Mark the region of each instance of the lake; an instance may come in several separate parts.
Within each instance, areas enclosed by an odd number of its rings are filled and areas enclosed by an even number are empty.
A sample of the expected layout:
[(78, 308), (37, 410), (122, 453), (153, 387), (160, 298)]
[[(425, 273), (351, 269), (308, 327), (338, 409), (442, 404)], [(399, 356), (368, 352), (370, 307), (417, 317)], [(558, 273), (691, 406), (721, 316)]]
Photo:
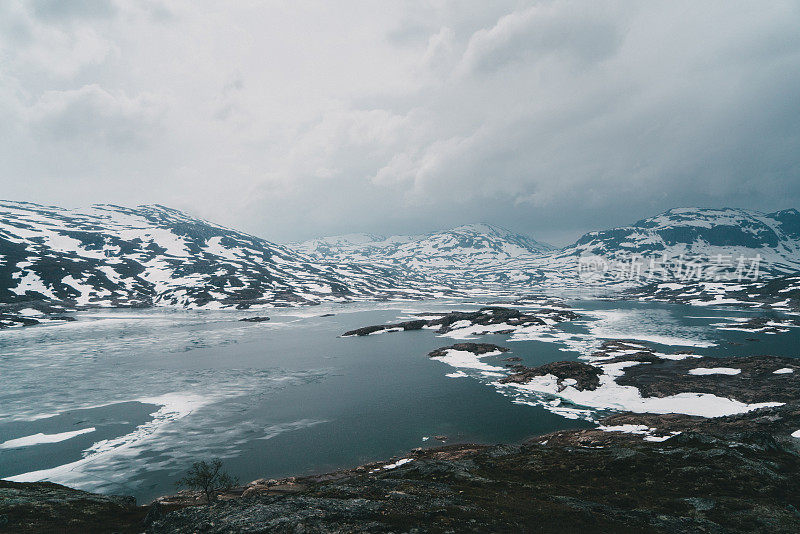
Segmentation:
[[(195, 460), (219, 457), (240, 480), (324, 472), (403, 454), (413, 448), (440, 445), (434, 436), (447, 436), (447, 442), (513, 442), (560, 429), (590, 427), (599, 413), (555, 404), (550, 399), (509, 397), (506, 390), (492, 386), (497, 376), (474, 369), (457, 369), (426, 357), (430, 351), (459, 341), (427, 330), (341, 338), (342, 332), (362, 326), (394, 322), (415, 313), (477, 309), (480, 304), (457, 301), (436, 301), (331, 305), (258, 311), (104, 310), (77, 313), (75, 322), (0, 331), (0, 477), (21, 480), (45, 479), (92, 491), (135, 495), (142, 502), (175, 491), (174, 483)], [(486, 363), (503, 368), (507, 356), (521, 357), (525, 365), (577, 359), (594, 351), (604, 339), (636, 339), (649, 342), (662, 351), (690, 350), (708, 356), (766, 354), (798, 357), (800, 329), (774, 335), (718, 329), (724, 320), (754, 316), (754, 311), (655, 303), (574, 299), (568, 304), (583, 317), (536, 336), (486, 335), (479, 340), (509, 347), (513, 353), (483, 358)], [(268, 323), (239, 322), (240, 317), (270, 315)]]

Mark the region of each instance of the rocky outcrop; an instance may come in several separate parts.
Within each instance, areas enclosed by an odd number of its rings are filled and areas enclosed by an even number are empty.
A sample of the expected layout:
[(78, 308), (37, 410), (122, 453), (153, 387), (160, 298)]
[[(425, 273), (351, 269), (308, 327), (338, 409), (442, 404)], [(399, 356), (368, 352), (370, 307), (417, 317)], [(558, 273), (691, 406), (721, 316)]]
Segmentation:
[[(435, 318), (415, 320), (393, 324), (368, 326), (346, 332), (342, 336), (361, 336), (383, 332), (392, 332), (414, 330), (425, 328), (434, 329), (438, 333), (446, 333), (463, 328), (479, 326), (487, 327), (486, 332), (499, 333), (512, 333), (520, 328), (532, 326), (545, 326), (560, 322), (578, 319), (579, 315), (571, 310), (563, 309), (542, 308), (533, 312), (522, 312), (516, 309), (505, 307), (485, 307), (475, 311), (468, 312), (456, 311), (441, 314), (431, 313), (425, 315), (439, 315)], [(483, 333), (479, 331), (475, 334)]]
[[(624, 375), (615, 380), (620, 385), (637, 387), (644, 397), (664, 397), (684, 392), (708, 393), (748, 403), (775, 402), (797, 402), (800, 398), (800, 366), (797, 359), (768, 356), (750, 356), (723, 358), (689, 358), (678, 360), (658, 359), (649, 363), (627, 367)], [(774, 372), (787, 369), (792, 371)]]
[(756, 316), (744, 322), (739, 321), (726, 323), (720, 328), (734, 330), (740, 330), (758, 333), (776, 334), (788, 332), (790, 328), (800, 326), (800, 322), (795, 319), (789, 317), (771, 316)]
[[(553, 375), (559, 379), (562, 389), (568, 385), (580, 390), (595, 390), (600, 384), (599, 376), (604, 372), (600, 368), (585, 363), (574, 361), (551, 362), (537, 367), (528, 367), (521, 365), (511, 365), (512, 374), (499, 380), (500, 383), (526, 383), (536, 376)], [(571, 380), (567, 385), (564, 380)]]
[(702, 281), (688, 280), (675, 280), (668, 283), (653, 283), (623, 292), (621, 296), (640, 300), (700, 304), (712, 304), (716, 302), (728, 305), (752, 307), (757, 306), (767, 309), (787, 311), (800, 311), (800, 274), (794, 273), (787, 275), (774, 277), (763, 281), (723, 282), (710, 284)]
[(239, 319), (239, 321), (244, 322), (249, 322), (256, 323), (265, 322), (270, 320), (270, 318), (265, 316), (253, 316), (255, 317), (250, 317)]
[(144, 516), (143, 509), (137, 507), (134, 497), (114, 496), (106, 496), (73, 489), (49, 482), (19, 483), (0, 480), (0, 532), (27, 533), (57, 532), (62, 533), (115, 532), (141, 532), (140, 522)]
[(342, 335), (343, 337), (352, 336), (364, 336), (376, 333), (388, 331), (403, 331), (420, 330), (428, 324), (428, 321), (422, 320), (413, 320), (394, 324), (369, 326), (360, 328), (346, 332)]
[(26, 317), (18, 314), (4, 313), (0, 313), (0, 329), (18, 326), (30, 326), (40, 324), (40, 320), (29, 317)]
[(451, 312), (428, 322), (428, 326), (434, 327), (438, 326), (438, 333), (447, 333), (457, 328), (457, 323), (465, 321), (472, 325), (484, 326), (507, 325), (508, 330), (492, 330), (496, 333), (512, 333), (517, 327), (534, 326), (544, 326), (558, 322), (573, 320), (580, 318), (578, 314), (569, 310), (553, 309), (542, 309), (535, 312), (527, 313), (512, 308), (502, 307), (485, 307), (473, 312)]
[[(794, 403), (783, 406), (762, 409), (744, 414), (714, 418), (707, 418), (677, 414), (642, 414), (622, 413), (611, 415), (602, 420), (603, 425), (618, 427), (622, 425), (640, 425), (657, 430), (657, 434), (668, 435), (687, 432), (704, 434), (719, 439), (735, 442), (743, 436), (746, 441), (755, 436), (761, 436), (757, 439), (767, 442), (777, 442), (783, 447), (796, 451), (800, 443), (798, 439), (790, 435), (800, 428), (800, 405)], [(596, 437), (600, 435), (607, 437), (613, 433), (620, 439), (624, 434), (604, 432), (593, 429), (579, 432), (581, 436), (593, 435)], [(641, 440), (641, 436), (635, 436), (636, 440)]]
[(0, 329), (13, 327), (30, 326), (41, 324), (46, 324), (52, 322), (70, 322), (76, 319), (72, 316), (65, 313), (74, 309), (66, 306), (61, 303), (43, 301), (40, 300), (22, 303), (0, 303)]
[[(499, 387), (504, 387), (503, 392), (542, 406), (585, 416), (593, 414), (592, 418), (609, 410), (619, 411), (687, 414), (714, 418), (770, 407), (800, 403), (800, 366), (794, 358), (763, 356), (731, 357), (703, 357), (686, 351), (660, 353), (640, 342), (626, 341), (608, 341), (590, 357), (590, 363), (571, 361), (549, 363), (538, 367), (508, 364), (512, 373), (494, 382)], [(650, 440), (662, 436), (654, 434), (648, 427), (631, 431)]]

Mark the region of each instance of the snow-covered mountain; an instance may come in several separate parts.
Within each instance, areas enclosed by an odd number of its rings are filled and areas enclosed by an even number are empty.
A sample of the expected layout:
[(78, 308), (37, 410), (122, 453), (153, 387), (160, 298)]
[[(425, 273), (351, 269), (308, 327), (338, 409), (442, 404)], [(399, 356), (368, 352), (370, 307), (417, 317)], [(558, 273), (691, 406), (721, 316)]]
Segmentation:
[(127, 306), (150, 305), (171, 305), (195, 307), (249, 306), (262, 304), (285, 305), (396, 296), (419, 297), (435, 295), (438, 290), (410, 275), (399, 281), (391, 270), (368, 265), (329, 264), (313, 260), (291, 249), (186, 215), (176, 210), (157, 205), (128, 208), (111, 205), (96, 205), (84, 210), (72, 210), (21, 202), (0, 201), (0, 302), (59, 301), (77, 305)]
[(628, 226), (587, 233), (574, 244), (552, 255), (546, 263), (552, 268), (582, 261), (588, 267), (593, 257), (613, 270), (628, 269), (654, 270), (654, 274), (663, 279), (686, 277), (701, 279), (752, 274), (776, 276), (800, 271), (800, 213), (794, 208), (766, 214), (751, 210), (735, 209), (676, 208)]
[[(17, 306), (36, 301), (72, 305), (125, 306), (169, 305), (195, 307), (247, 307), (257, 305), (286, 305), (396, 297), (409, 298), (553, 289), (616, 285), (631, 286), (666, 280), (729, 280), (738, 273), (751, 281), (752, 264), (743, 265), (740, 260), (759, 258), (758, 277), (775, 276), (800, 272), (800, 213), (793, 209), (767, 214), (738, 209), (678, 208), (624, 227), (588, 233), (571, 246), (557, 251), (528, 237), (486, 224), (469, 225), (427, 235), (386, 237), (362, 234), (324, 238), (285, 247), (157, 205), (128, 208), (108, 204), (73, 210), (21, 202), (0, 201), (0, 303)], [(664, 272), (650, 273), (647, 259), (665, 261)], [(639, 258), (639, 270), (632, 273), (631, 265)]]
[(406, 272), (422, 273), (426, 276), (462, 287), (502, 288), (583, 287), (601, 285), (639, 285), (657, 280), (688, 279), (731, 280), (780, 275), (800, 271), (800, 213), (793, 209), (768, 214), (740, 209), (677, 208), (627, 226), (587, 233), (570, 246), (555, 250), (528, 237), (486, 224), (467, 225), (447, 231), (419, 236), (380, 236), (361, 234), (323, 238), (291, 246), (323, 261), (352, 262), (390, 267)]
[(367, 263), (377, 258), (387, 258), (396, 251), (399, 246), (424, 239), (425, 236), (398, 235), (386, 237), (381, 235), (361, 233), (318, 238), (302, 242), (289, 244), (288, 246), (311, 257), (328, 261), (351, 261), (363, 263)]
[(619, 252), (646, 254), (668, 252), (673, 255), (684, 254), (703, 254), (714, 253), (720, 250), (766, 250), (788, 255), (796, 255), (800, 249), (800, 213), (794, 208), (767, 214), (743, 209), (729, 209), (676, 208), (656, 216), (639, 221), (630, 226), (588, 233), (581, 237), (569, 250), (576, 254), (615, 254)]
[(528, 237), (497, 226), (482, 223), (461, 226), (445, 231), (423, 235), (393, 236), (387, 237), (368, 234), (355, 234), (322, 238), (290, 245), (297, 250), (322, 260), (342, 262), (347, 261), (374, 265), (378, 264), (402, 269), (406, 271), (426, 273), (429, 277), (448, 279), (457, 285), (486, 280), (484, 271), (490, 270), (492, 281), (501, 282), (517, 275), (521, 276), (520, 281), (531, 281), (529, 276), (516, 273), (513, 266), (519, 263), (527, 265), (554, 248)]

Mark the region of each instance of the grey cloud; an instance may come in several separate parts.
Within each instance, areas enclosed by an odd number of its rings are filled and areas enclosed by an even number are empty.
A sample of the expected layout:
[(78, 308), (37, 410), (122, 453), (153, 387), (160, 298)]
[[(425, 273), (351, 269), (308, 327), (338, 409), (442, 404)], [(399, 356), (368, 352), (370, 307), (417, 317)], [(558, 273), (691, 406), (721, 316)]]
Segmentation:
[(510, 63), (525, 61), (529, 64), (552, 54), (560, 55), (559, 60), (574, 59), (583, 62), (596, 62), (616, 52), (622, 37), (622, 21), (612, 19), (604, 8), (591, 5), (559, 2), (554, 4), (540, 4), (502, 16), (491, 28), (479, 30), (471, 36), (463, 59), (465, 70), (479, 72), (499, 69)]
[[(795, 36), (750, 31), (744, 36), (760, 56), (758, 63), (751, 60), (752, 53), (730, 56), (736, 41), (710, 37), (694, 50), (665, 51), (668, 60), (664, 70), (655, 56), (650, 65), (637, 64), (645, 35), (638, 33), (627, 47), (615, 49), (601, 71), (560, 69), (558, 65), (540, 74), (552, 76), (548, 82), (537, 81), (529, 99), (542, 98), (543, 104), (526, 103), (527, 94), (510, 95), (514, 105), (509, 105), (495, 86), (485, 106), (495, 105), (492, 121), (472, 130), (461, 130), (392, 160), (377, 176), (383, 181), (402, 176), (414, 184), (413, 200), (431, 205), (443, 198), (461, 202), (465, 209), (482, 199), (505, 197), (521, 221), (533, 228), (570, 225), (563, 214), (602, 226), (617, 224), (677, 205), (734, 205), (771, 209), (799, 201), (798, 158), (790, 153), (798, 141), (797, 112), (798, 71), (800, 40)], [(464, 58), (469, 65), (498, 65), (510, 57), (516, 61), (513, 74), (505, 73), (504, 82), (524, 91), (529, 82), (531, 61), (521, 60), (526, 49), (508, 35), (526, 35), (527, 24), (504, 22), (473, 35)], [(733, 24), (747, 27), (746, 17), (733, 15)], [(491, 83), (492, 73), (483, 68), (481, 84)], [(617, 31), (628, 30), (623, 16)], [(676, 31), (675, 40), (687, 37)], [(770, 45), (780, 41), (779, 51)], [(518, 113), (505, 115), (509, 107)], [(781, 21), (777, 27), (792, 26)]]
[(144, 147), (148, 138), (148, 132), (155, 128), (156, 112), (155, 106), (144, 99), (131, 99), (123, 95), (113, 95), (96, 85), (89, 85), (76, 90), (46, 92), (28, 112), (32, 129), (36, 135), (54, 142), (72, 145), (82, 145), (96, 149), (100, 144), (115, 150), (125, 150)]
[[(0, 19), (0, 40), (10, 52), (0, 84), (0, 134), (11, 141), (0, 147), (0, 184), (8, 197), (58, 204), (161, 202), (272, 239), (291, 240), (342, 232), (420, 232), (480, 220), (529, 232), (541, 239), (562, 243), (587, 230), (628, 223), (677, 205), (735, 206), (771, 210), (800, 205), (800, 33), (800, 10), (794, 2), (690, 2), (630, 3), (611, 1), (477, 2), (465, 10), (462, 2), (357, 3), (272, 6), (255, 3), (171, 3), (172, 16), (154, 21), (149, 11), (162, 4), (117, 1), (116, 16), (97, 18), (88, 3), (67, 6), (73, 12), (29, 17), (23, 9)], [(27, 39), (14, 37), (26, 23)]]
[(106, 18), (114, 16), (117, 12), (117, 8), (114, 0), (32, 0), (30, 4), (33, 12), (37, 18), (49, 22), (66, 21), (78, 18)]

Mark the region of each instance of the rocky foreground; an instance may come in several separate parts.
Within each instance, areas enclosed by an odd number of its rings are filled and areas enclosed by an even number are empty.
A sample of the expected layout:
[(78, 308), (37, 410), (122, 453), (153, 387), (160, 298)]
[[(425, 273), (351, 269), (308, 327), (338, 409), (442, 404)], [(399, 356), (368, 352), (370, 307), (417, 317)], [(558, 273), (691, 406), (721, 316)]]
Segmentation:
[[(391, 464), (368, 466), (327, 476), (256, 483), (212, 506), (188, 507), (170, 514), (150, 526), (150, 532), (410, 532), (415, 531), (440, 532), (796, 532), (800, 529), (798, 459), (795, 444), (755, 428), (770, 425), (732, 420), (706, 427), (700, 422), (686, 419), (674, 422), (689, 430), (658, 444), (643, 441), (639, 436), (595, 430), (556, 433), (519, 445), (485, 446), (463, 445), (417, 452)], [(771, 413), (761, 418), (796, 418), (798, 414)]]
[(21, 483), (0, 480), (0, 532), (12, 532), (16, 533), (35, 532), (49, 533), (56, 532), (78, 533), (95, 532), (140, 532), (144, 530), (141, 524), (147, 510), (137, 506), (134, 497), (118, 496), (106, 496), (73, 489), (49, 482)]
[[(558, 432), (513, 445), (456, 445), (413, 451), (403, 457), (319, 476), (255, 481), (224, 494), (209, 507), (190, 491), (163, 498), (149, 507), (135, 507), (130, 499), (98, 496), (46, 483), (20, 484), (0, 482), (0, 527), (10, 532), (148, 532), (152, 533), (237, 532), (570, 532), (800, 532), (800, 446), (790, 433), (800, 427), (800, 407), (789, 404), (736, 416), (709, 418), (673, 415), (618, 414), (605, 419), (597, 429)], [(636, 429), (657, 427), (670, 436), (660, 441), (647, 441)]]

